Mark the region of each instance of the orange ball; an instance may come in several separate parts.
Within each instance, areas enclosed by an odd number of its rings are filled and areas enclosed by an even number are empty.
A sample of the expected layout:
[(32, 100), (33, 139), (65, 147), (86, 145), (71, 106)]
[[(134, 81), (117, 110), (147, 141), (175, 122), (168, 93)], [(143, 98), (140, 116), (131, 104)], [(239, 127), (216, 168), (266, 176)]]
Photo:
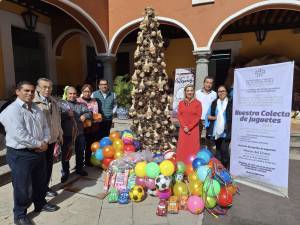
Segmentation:
[(102, 115), (99, 113), (94, 113), (93, 116), (93, 120), (97, 122), (103, 121), (102, 120)]
[(120, 133), (116, 131), (114, 131), (110, 133), (109, 137), (111, 141), (113, 141), (117, 139), (118, 139), (122, 138), (120, 137)]
[(105, 146), (103, 149), (103, 156), (106, 158), (111, 158), (115, 155), (114, 154), (115, 151), (113, 147), (109, 145), (110, 146)]
[(186, 166), (186, 170), (185, 173), (187, 176), (193, 173), (194, 171), (192, 164), (190, 164)]
[(96, 152), (96, 150), (100, 148), (99, 142), (94, 142), (91, 146), (91, 150), (92, 152)]

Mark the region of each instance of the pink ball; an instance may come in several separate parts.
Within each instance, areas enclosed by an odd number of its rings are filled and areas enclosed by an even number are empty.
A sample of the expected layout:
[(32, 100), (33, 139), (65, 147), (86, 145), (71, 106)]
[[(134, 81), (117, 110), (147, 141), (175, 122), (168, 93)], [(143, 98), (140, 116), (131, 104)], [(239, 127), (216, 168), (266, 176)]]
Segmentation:
[(190, 212), (194, 214), (199, 214), (203, 211), (204, 207), (205, 204), (204, 204), (203, 200), (199, 196), (193, 195), (189, 197), (187, 204), (187, 206)]
[(136, 177), (135, 184), (138, 185), (143, 186), (141, 187), (146, 187), (146, 183), (145, 179), (140, 177)]
[(159, 191), (157, 190), (158, 197), (161, 199), (167, 199), (165, 200), (169, 199), (172, 193), (171, 189), (170, 188), (168, 189), (163, 191)]
[(145, 185), (147, 188), (152, 190), (156, 188), (155, 185), (155, 179), (147, 178), (146, 177), (145, 184)]
[(133, 144), (133, 139), (132, 138), (128, 138), (124, 137), (126, 138), (122, 138), (124, 144), (129, 145)]

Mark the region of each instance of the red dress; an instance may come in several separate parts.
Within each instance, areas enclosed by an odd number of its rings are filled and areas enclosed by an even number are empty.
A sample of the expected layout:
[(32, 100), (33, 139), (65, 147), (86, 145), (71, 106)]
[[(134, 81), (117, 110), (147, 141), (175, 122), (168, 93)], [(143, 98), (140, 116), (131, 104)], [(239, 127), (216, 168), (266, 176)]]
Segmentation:
[[(177, 161), (183, 161), (187, 165), (191, 164), (191, 157), (196, 155), (200, 148), (199, 131), (199, 123), (201, 118), (202, 112), (202, 108), (201, 104), (198, 100), (194, 99), (190, 102), (185, 101), (187, 100), (183, 100), (179, 102), (178, 111), (178, 118), (180, 126), (179, 132), (179, 136), (177, 144), (176, 157)], [(184, 132), (184, 127), (187, 126), (189, 130), (188, 134)]]

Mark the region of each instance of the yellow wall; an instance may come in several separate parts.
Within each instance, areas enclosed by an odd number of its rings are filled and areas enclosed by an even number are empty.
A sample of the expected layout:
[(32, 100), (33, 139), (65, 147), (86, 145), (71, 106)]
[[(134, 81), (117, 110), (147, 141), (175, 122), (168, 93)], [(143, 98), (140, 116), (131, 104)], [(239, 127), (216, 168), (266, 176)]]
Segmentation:
[(166, 68), (168, 76), (173, 79), (174, 79), (174, 73), (176, 68), (186, 68), (195, 67), (195, 58), (192, 53), (193, 49), (192, 42), (188, 39), (172, 39), (174, 40), (170, 40), (170, 44), (165, 52), (165, 59), (167, 66)]
[(240, 40), (241, 42), (240, 57), (251, 60), (255, 58), (267, 55), (272, 55), (285, 56), (296, 61), (296, 62), (300, 62), (300, 53), (298, 48), (300, 45), (300, 34), (295, 34), (292, 30), (288, 29), (290, 30), (285, 30), (271, 31), (267, 33), (265, 41), (261, 45), (256, 41), (256, 37), (254, 32), (250, 33), (234, 34), (228, 35), (223, 35), (218, 41), (229, 41)]
[(67, 40), (63, 47), (62, 57), (60, 58), (56, 58), (56, 65), (57, 77), (58, 85), (81, 85), (84, 83), (85, 77), (83, 65), (84, 62), (82, 57), (83, 57), (80, 38), (80, 35), (76, 35), (71, 38)]
[(0, 99), (4, 99), (5, 97), (5, 79), (4, 72), (3, 57), (2, 53), (1, 40), (0, 41)]

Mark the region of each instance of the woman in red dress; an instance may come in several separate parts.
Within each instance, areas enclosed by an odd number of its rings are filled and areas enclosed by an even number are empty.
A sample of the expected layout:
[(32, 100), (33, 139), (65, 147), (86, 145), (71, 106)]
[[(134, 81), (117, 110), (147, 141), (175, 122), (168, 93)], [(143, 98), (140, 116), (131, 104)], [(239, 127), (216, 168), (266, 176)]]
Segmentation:
[(195, 91), (193, 85), (187, 85), (184, 89), (184, 100), (179, 102), (178, 111), (178, 118), (180, 126), (179, 132), (179, 136), (177, 146), (176, 157), (177, 161), (181, 161), (188, 165), (192, 163), (191, 158), (195, 157), (200, 148), (199, 131), (199, 123), (201, 119), (202, 112), (202, 108), (201, 104), (198, 100), (194, 98)]

